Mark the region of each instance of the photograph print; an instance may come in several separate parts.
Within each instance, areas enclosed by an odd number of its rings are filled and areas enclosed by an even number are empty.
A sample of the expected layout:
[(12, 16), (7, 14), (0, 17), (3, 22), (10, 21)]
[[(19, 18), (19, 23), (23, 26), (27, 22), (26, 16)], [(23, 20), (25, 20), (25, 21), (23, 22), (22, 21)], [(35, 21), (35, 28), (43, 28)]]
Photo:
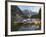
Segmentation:
[(21, 35), (26, 34), (31, 34), (44, 33), (44, 4), (34, 3), (24, 3), (18, 2), (20, 3), (16, 2), (8, 2), (8, 29), (7, 27), (8, 31), (8, 35), (18, 35), (23, 34)]
[(11, 5), (11, 31), (29, 31), (36, 30), (40, 30), (41, 28), (41, 10), (40, 6), (23, 6)]

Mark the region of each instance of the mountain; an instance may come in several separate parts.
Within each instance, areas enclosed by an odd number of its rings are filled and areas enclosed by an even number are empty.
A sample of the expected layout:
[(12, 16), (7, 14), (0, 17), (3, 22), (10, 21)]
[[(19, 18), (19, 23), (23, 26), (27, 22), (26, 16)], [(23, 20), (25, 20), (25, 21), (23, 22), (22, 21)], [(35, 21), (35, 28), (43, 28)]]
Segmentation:
[(37, 15), (39, 13), (35, 12), (34, 12), (27, 10), (23, 11), (22, 11), (24, 15)]

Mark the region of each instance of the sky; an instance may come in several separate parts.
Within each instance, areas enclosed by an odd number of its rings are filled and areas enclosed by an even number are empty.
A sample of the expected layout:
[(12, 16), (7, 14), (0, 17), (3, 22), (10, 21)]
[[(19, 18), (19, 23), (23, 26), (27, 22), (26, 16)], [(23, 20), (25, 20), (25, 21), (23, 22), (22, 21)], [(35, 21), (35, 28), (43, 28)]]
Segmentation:
[(22, 10), (31, 10), (33, 12), (39, 12), (40, 6), (17, 6)]

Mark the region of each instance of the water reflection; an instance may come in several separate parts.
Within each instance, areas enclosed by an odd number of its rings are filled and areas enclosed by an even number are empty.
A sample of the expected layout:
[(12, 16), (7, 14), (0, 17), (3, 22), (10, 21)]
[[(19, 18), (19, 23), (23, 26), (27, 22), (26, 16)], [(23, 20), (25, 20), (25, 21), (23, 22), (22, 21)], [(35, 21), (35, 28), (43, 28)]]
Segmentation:
[(22, 26), (17, 30), (21, 31), (25, 31), (34, 30), (40, 29), (40, 27), (35, 25), (30, 26), (30, 25), (26, 26)]

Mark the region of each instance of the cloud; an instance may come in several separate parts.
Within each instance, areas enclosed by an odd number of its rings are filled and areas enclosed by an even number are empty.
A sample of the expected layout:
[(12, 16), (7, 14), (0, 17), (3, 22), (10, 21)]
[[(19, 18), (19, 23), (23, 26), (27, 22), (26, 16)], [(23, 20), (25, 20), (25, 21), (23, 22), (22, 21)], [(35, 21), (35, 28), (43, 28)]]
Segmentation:
[(39, 12), (40, 6), (17, 6), (22, 10), (31, 10), (33, 12)]

